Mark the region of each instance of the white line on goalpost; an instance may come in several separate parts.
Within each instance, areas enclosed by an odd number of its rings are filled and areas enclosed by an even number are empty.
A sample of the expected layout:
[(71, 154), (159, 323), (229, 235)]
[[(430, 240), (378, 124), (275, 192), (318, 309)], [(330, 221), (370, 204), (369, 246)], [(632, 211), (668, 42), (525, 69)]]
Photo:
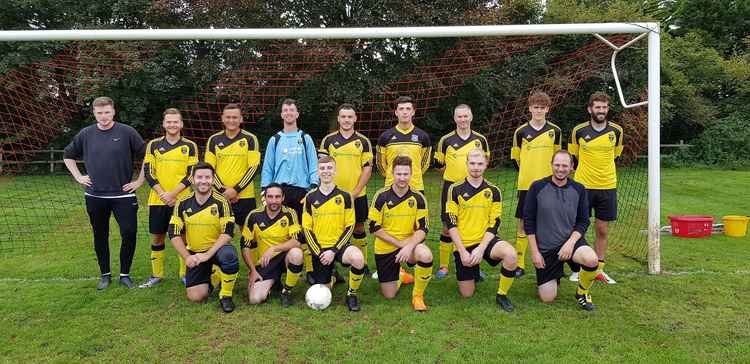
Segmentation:
[[(183, 40), (270, 39), (341, 39), (414, 37), (419, 38), (501, 36), (579, 34), (639, 34), (648, 33), (648, 220), (648, 273), (657, 274), (661, 272), (660, 257), (660, 122), (660, 32), (658, 23), (591, 23), (589, 24), (557, 24), (413, 27), (349, 28), (301, 28), (279, 29), (114, 29), (0, 31), (0, 41), (58, 41), (103, 40)], [(621, 97), (622, 93), (618, 86), (618, 92)]]

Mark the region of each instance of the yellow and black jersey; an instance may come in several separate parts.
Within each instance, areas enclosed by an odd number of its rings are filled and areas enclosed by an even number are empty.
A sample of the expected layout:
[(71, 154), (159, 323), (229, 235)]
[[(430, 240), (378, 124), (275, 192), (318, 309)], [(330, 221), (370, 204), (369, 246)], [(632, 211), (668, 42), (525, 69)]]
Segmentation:
[(446, 167), (442, 178), (446, 181), (453, 182), (462, 180), (468, 175), (468, 171), (466, 161), (468, 153), (475, 148), (484, 151), (489, 161), (490, 153), (489, 146), (487, 140), (482, 134), (472, 131), (468, 138), (463, 140), (455, 130), (439, 139), (434, 157), (436, 168)]
[(561, 142), (562, 136), (561, 129), (556, 125), (546, 121), (544, 125), (539, 131), (534, 128), (527, 122), (516, 129), (513, 137), (511, 153), (511, 159), (517, 162), (519, 170), (517, 185), (518, 190), (526, 191), (534, 181), (544, 178), (552, 174), (551, 159), (555, 152), (561, 149)]
[(502, 206), (502, 196), (499, 188), (485, 180), (477, 187), (473, 186), (465, 179), (450, 186), (448, 192), (449, 199), (446, 206), (445, 225), (449, 228), (457, 227), (459, 234), (465, 247), (470, 247), (480, 243), (485, 233), (489, 232), (496, 235), (501, 222)]
[(204, 252), (208, 250), (214, 245), (221, 234), (233, 236), (234, 226), (234, 218), (228, 202), (219, 192), (213, 192), (204, 204), (199, 204), (194, 193), (185, 198), (180, 200), (174, 208), (169, 227), (169, 235), (170, 239), (180, 235), (184, 235), (187, 249), (194, 252)]
[[(369, 212), (368, 217), (370, 221), (370, 231), (374, 233), (382, 228), (395, 239), (402, 240), (409, 238), (418, 230), (423, 230), (426, 234), (428, 230), (428, 211), (426, 198), (421, 193), (410, 190), (400, 197), (395, 193), (391, 187), (380, 189), (374, 196)], [(375, 254), (388, 254), (399, 248), (376, 237), (374, 250)]]
[(148, 203), (149, 206), (155, 206), (164, 205), (159, 196), (152, 187), (158, 184), (166, 192), (173, 190), (180, 183), (187, 187), (176, 197), (183, 198), (189, 195), (190, 191), (192, 168), (198, 161), (198, 149), (196, 143), (185, 138), (182, 138), (172, 145), (167, 141), (165, 137), (160, 137), (149, 141), (147, 146), (144, 161), (144, 172), (146, 180), (152, 188), (149, 194)]
[(568, 149), (577, 159), (578, 163), (575, 174), (575, 180), (583, 185), (588, 189), (614, 189), (617, 185), (616, 167), (614, 160), (621, 155), (623, 148), (623, 128), (609, 121), (603, 130), (597, 131), (591, 126), (591, 122), (586, 122), (578, 125), (573, 129)]
[(254, 197), (253, 179), (260, 163), (260, 155), (257, 137), (251, 133), (242, 130), (233, 138), (228, 138), (224, 131), (214, 134), (208, 139), (205, 156), (205, 162), (213, 166), (216, 171), (215, 186), (220, 191), (227, 187), (234, 188), (242, 199)]
[(317, 188), (307, 193), (304, 199), (302, 223), (303, 232), (310, 250), (318, 257), (324, 249), (332, 248), (337, 251), (343, 248), (350, 240), (355, 222), (355, 215), (353, 201), (351, 195), (347, 192), (335, 187), (328, 195), (324, 194)]
[[(324, 137), (319, 148), (318, 152), (322, 154), (329, 155), (335, 159), (338, 172), (335, 177), (335, 184), (340, 188), (348, 192), (352, 192), (357, 185), (362, 174), (363, 167), (368, 166), (372, 166), (373, 158), (373, 153), (370, 141), (366, 136), (356, 132), (347, 139), (338, 131)], [(353, 196), (354, 198), (366, 195), (366, 186), (358, 196)]]
[(392, 169), (392, 163), (396, 156), (402, 155), (409, 156), (412, 161), (412, 177), (409, 185), (415, 190), (420, 191), (424, 190), (423, 180), (422, 175), (429, 169), (432, 148), (429, 135), (425, 132), (413, 125), (409, 130), (402, 130), (397, 127), (390, 128), (381, 134), (377, 143), (377, 166), (380, 172), (385, 178), (385, 187), (391, 186), (393, 182)]
[(282, 244), (292, 239), (297, 239), (299, 233), (301, 228), (295, 211), (291, 208), (283, 207), (276, 216), (272, 218), (268, 216), (265, 206), (251, 212), (246, 219), (242, 232), (241, 248), (252, 248), (257, 246), (261, 256), (271, 247)]

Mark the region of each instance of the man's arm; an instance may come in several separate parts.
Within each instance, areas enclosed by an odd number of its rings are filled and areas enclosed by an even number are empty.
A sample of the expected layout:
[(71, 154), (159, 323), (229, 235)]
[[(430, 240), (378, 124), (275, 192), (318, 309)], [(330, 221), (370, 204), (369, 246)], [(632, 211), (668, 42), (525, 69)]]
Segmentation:
[(275, 138), (272, 136), (269, 140), (264, 156), (261, 174), (261, 189), (264, 190), (266, 186), (272, 183), (274, 178), (275, 158)]
[(307, 164), (310, 186), (309, 191), (321, 184), (319, 177), (317, 173), (317, 162), (318, 158), (317, 153), (314, 142), (309, 134), (305, 134), (304, 137), (306, 141), (303, 145), (305, 149), (304, 152), (307, 156)]
[(312, 211), (307, 196), (303, 199), (304, 201), (303, 206), (302, 227), (302, 231), (305, 236), (308, 246), (312, 253), (319, 257), (321, 253), (322, 249), (320, 244), (313, 230), (313, 222)]
[(80, 131), (64, 149), (63, 161), (66, 167), (77, 182), (86, 187), (92, 187), (92, 182), (89, 176), (81, 174), (76, 163), (76, 159), (81, 158), (83, 154), (83, 137), (84, 139), (83, 131)]
[(367, 165), (362, 168), (362, 173), (359, 179), (357, 184), (352, 192), (352, 198), (357, 198), (361, 192), (366, 186), (370, 179), (372, 174), (372, 165)]
[(86, 187), (92, 187), (92, 181), (88, 175), (82, 175), (79, 170), (75, 159), (64, 158), (63, 160), (66, 167), (77, 182), (82, 185)]

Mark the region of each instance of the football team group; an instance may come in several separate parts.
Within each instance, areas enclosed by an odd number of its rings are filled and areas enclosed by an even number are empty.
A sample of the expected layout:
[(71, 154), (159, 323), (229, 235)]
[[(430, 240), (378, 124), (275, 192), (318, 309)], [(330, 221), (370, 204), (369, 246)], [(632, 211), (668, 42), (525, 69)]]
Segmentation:
[[(524, 275), (527, 247), (535, 268), (539, 300), (553, 302), (567, 262), (571, 270), (570, 279), (579, 283), (574, 298), (585, 311), (594, 309), (589, 291), (595, 280), (616, 283), (603, 271), (609, 223), (617, 217), (616, 173), (615, 160), (623, 150), (623, 128), (607, 119), (610, 99), (604, 92), (592, 93), (587, 106), (591, 119), (572, 129), (566, 149), (561, 149), (562, 129), (545, 119), (552, 103), (547, 93), (536, 91), (528, 97), (529, 121), (515, 130), (510, 155), (518, 171), (517, 233), (514, 246), (498, 235), (503, 201), (500, 189), (483, 177), (490, 160), (490, 147), (485, 137), (471, 129), (472, 109), (463, 103), (452, 111), (456, 129), (439, 139), (434, 151), (430, 135), (413, 124), (415, 101), (407, 96), (395, 100), (396, 125), (381, 134), (374, 149), (366, 136), (356, 131), (357, 112), (352, 104), (341, 104), (337, 110), (338, 130), (324, 137), (319, 145), (296, 125), (299, 114), (295, 99), (284, 99), (279, 110), (284, 128), (269, 139), (262, 159), (257, 136), (242, 129), (242, 110), (239, 104), (226, 104), (220, 116), (224, 129), (210, 136), (201, 159), (196, 143), (182, 136), (183, 121), (180, 111), (171, 107), (163, 112), (164, 135), (146, 143), (132, 127), (115, 121), (114, 101), (102, 96), (92, 102), (96, 123), (81, 130), (65, 149), (64, 162), (76, 181), (85, 187), (85, 200), (101, 275), (97, 290), (104, 290), (112, 283), (109, 250), (109, 220), (114, 214), (121, 236), (119, 283), (129, 288), (136, 286), (128, 275), (135, 252), (138, 202), (134, 192), (146, 181), (149, 185), (149, 231), (151, 235), (151, 276), (137, 287), (150, 288), (165, 280), (165, 239), (167, 235), (180, 258), (179, 273), (190, 301), (205, 302), (215, 289), (224, 313), (236, 309), (232, 296), (240, 269), (240, 255), (248, 270), (248, 303), (261, 304), (276, 291), (284, 308), (293, 304), (292, 293), (304, 270), (307, 283), (330, 285), (347, 281), (336, 271), (336, 263), (349, 269), (346, 303), (350, 311), (360, 311), (359, 288), (366, 275), (378, 280), (382, 297), (393, 299), (403, 284), (412, 284), (412, 305), (415, 311), (426, 311), (425, 291), (433, 275), (433, 254), (427, 240), (430, 201), (425, 198), (423, 174), (432, 166), (443, 174), (440, 208), (442, 224), (436, 279), (446, 278), (452, 255), (459, 295), (472, 297), (476, 282), (485, 279), (479, 263), (501, 267), (495, 303), (508, 313), (514, 309), (508, 295), (514, 279)], [(386, 180), (368, 204), (366, 188), (375, 166)], [(593, 250), (584, 238), (594, 211), (596, 238)], [(374, 270), (370, 272), (366, 229), (374, 236)], [(256, 204), (255, 175), (260, 168), (260, 204)], [(133, 164), (143, 158), (143, 167), (134, 181)], [(231, 240), (239, 231), (239, 254)], [(76, 160), (84, 160), (85, 175), (79, 169)]]

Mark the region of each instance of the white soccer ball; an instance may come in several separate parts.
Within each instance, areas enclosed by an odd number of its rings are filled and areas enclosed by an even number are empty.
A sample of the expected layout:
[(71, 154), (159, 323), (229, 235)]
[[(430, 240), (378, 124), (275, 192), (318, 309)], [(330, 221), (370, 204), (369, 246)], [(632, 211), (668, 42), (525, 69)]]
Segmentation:
[(315, 310), (323, 310), (327, 308), (330, 304), (332, 299), (332, 293), (327, 285), (319, 284), (315, 284), (310, 287), (307, 291), (305, 297), (306, 304), (311, 308)]

